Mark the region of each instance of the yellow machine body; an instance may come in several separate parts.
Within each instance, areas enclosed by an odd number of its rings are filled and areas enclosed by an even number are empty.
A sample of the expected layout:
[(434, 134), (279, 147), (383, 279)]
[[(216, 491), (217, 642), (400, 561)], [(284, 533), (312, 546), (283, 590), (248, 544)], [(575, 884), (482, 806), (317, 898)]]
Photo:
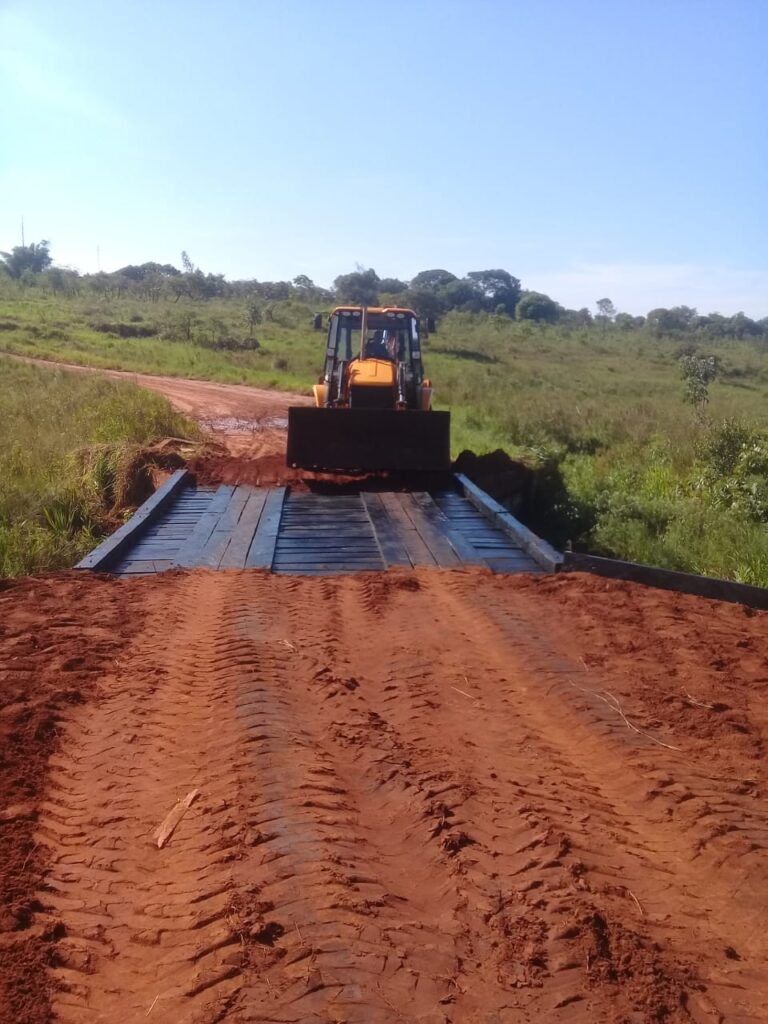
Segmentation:
[(396, 381), (395, 364), (391, 361), (374, 358), (357, 359), (349, 365), (347, 374), (348, 386), (382, 387), (391, 388), (395, 386)]
[(315, 409), (289, 410), (288, 464), (294, 467), (361, 470), (404, 469), (445, 470), (450, 464), (449, 414), (432, 412), (432, 382), (424, 377), (419, 322), (413, 310), (399, 307), (343, 307), (336, 307), (330, 315), (324, 374), (313, 387)]

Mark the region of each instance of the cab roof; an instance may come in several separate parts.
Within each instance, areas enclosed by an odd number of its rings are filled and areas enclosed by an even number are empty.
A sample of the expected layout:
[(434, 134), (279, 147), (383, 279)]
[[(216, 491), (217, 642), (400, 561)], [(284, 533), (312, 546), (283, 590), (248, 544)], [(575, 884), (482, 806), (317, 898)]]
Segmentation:
[[(405, 307), (393, 307), (395, 306), (384, 307), (368, 306), (367, 310), (369, 314), (379, 315), (391, 313), (398, 314), (396, 313), (404, 314), (416, 317), (416, 313), (412, 309)], [(346, 305), (348, 306), (337, 306), (331, 311), (331, 315), (346, 312), (358, 312), (362, 314), (363, 306)]]

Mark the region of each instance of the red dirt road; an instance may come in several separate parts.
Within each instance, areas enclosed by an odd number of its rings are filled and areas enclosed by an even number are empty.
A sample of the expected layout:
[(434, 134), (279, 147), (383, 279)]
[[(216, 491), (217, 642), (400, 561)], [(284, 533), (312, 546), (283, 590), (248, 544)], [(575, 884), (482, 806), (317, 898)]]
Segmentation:
[[(14, 760), (5, 781), (16, 779), (14, 828), (25, 843), (23, 865), (14, 842), (2, 847), (17, 895), (0, 937), (0, 1020), (74, 1022), (430, 1022), (764, 1022), (768, 1003), (766, 722), (768, 615), (590, 577), (503, 578), (476, 571), (421, 571), (322, 579), (244, 573), (179, 573), (132, 582), (61, 576), (9, 585), (0, 595), (0, 722)], [(200, 791), (161, 850), (152, 834), (176, 804), (194, 790)]]

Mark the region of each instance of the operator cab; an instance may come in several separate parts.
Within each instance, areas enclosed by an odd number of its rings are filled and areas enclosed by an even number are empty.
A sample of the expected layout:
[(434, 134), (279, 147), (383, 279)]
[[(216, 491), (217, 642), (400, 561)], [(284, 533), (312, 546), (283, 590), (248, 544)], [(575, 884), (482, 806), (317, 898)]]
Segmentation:
[(335, 362), (348, 362), (357, 358), (386, 359), (395, 363), (404, 363), (411, 367), (416, 375), (416, 380), (419, 384), (423, 375), (420, 346), (418, 318), (412, 310), (396, 308), (368, 308), (365, 320), (365, 344), (361, 338), (363, 315), (361, 308), (339, 307), (332, 312), (329, 323), (327, 355), (332, 356)]
[(418, 318), (411, 309), (393, 307), (337, 307), (330, 315), (324, 374), (315, 389), (317, 405), (377, 408), (429, 408), (430, 388), (424, 380), (420, 343)]

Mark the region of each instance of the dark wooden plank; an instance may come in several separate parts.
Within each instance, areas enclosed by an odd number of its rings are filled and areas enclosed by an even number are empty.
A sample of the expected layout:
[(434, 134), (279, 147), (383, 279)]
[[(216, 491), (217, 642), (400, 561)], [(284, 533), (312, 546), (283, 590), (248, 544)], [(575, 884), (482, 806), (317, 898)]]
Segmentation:
[(154, 559), (131, 559), (124, 560), (116, 564), (113, 570), (117, 575), (144, 574), (151, 574), (165, 571), (173, 566), (172, 560)]
[(309, 562), (314, 560), (343, 562), (348, 561), (362, 560), (376, 562), (380, 568), (385, 568), (378, 550), (372, 551), (357, 551), (353, 550), (344, 552), (332, 551), (324, 549), (313, 549), (306, 551), (276, 552), (273, 560), (274, 564), (291, 562), (289, 563)]
[(356, 527), (363, 527), (367, 522), (367, 516), (340, 511), (336, 516), (322, 516), (315, 513), (310, 509), (305, 509), (299, 517), (289, 516), (284, 519), (287, 527), (299, 528), (311, 521), (316, 526), (323, 526), (331, 528), (344, 523)]
[(281, 554), (291, 554), (291, 552), (314, 551), (335, 551), (342, 555), (348, 552), (352, 554), (356, 551), (369, 551), (375, 555), (381, 554), (376, 544), (339, 544), (332, 542), (325, 544), (320, 541), (307, 541), (303, 544), (282, 544), (279, 540), (274, 550)]
[(179, 544), (185, 541), (191, 531), (192, 527), (183, 532), (178, 532), (170, 533), (153, 531), (146, 533), (140, 543), (162, 543)]
[(395, 525), (400, 540), (404, 547), (413, 566), (422, 565), (436, 566), (437, 563), (429, 548), (417, 531), (412, 521), (403, 508), (395, 492), (381, 492), (379, 496), (390, 518)]
[(370, 529), (363, 535), (353, 535), (332, 533), (323, 535), (318, 533), (309, 532), (305, 535), (300, 537), (293, 536), (284, 538), (281, 530), (278, 540), (278, 547), (300, 547), (315, 544), (326, 546), (351, 547), (366, 545), (373, 549), (377, 549), (376, 539)]
[(548, 571), (555, 572), (562, 568), (563, 556), (547, 542), (533, 533), (502, 506), (462, 474), (456, 473), (455, 478), (463, 494), (496, 525), (511, 537), (540, 565)]
[(76, 569), (104, 570), (130, 547), (148, 526), (159, 517), (163, 510), (171, 505), (179, 492), (188, 482), (188, 471), (178, 469), (134, 514), (131, 519), (116, 531), (76, 565)]
[(178, 552), (176, 564), (183, 567), (193, 567), (199, 564), (200, 555), (214, 530), (234, 491), (234, 487), (229, 485), (220, 486), (210, 504), (207, 512), (203, 513), (188, 539)]
[(261, 488), (251, 490), (247, 502), (242, 512), (237, 526), (233, 532), (230, 542), (223, 557), (220, 562), (219, 568), (245, 568), (247, 556), (257, 529), (259, 521), (263, 511), (269, 491)]
[(286, 487), (280, 487), (269, 490), (249, 552), (246, 559), (246, 566), (252, 568), (271, 568), (275, 552), (275, 548), (281, 521), (286, 493)]
[(406, 513), (429, 549), (439, 567), (456, 567), (460, 565), (461, 559), (443, 532), (432, 522), (428, 519), (423, 510), (414, 500), (411, 493), (403, 493), (398, 496)]
[(323, 561), (332, 560), (340, 561), (360, 559), (378, 561), (380, 569), (384, 567), (379, 550), (369, 551), (350, 550), (342, 552), (324, 549), (313, 549), (305, 551), (276, 552), (273, 559), (274, 562), (293, 562), (310, 561), (318, 559)]
[(567, 571), (584, 571), (611, 578), (620, 579), (668, 590), (676, 591), (706, 598), (740, 604), (759, 609), (768, 609), (768, 588), (764, 588), (635, 563), (578, 553), (566, 553), (563, 568)]
[(461, 562), (469, 564), (483, 564), (483, 559), (469, 539), (453, 528), (451, 523), (428, 492), (413, 492), (410, 497), (414, 504), (419, 507), (426, 518), (437, 531), (442, 533), (448, 541)]
[(300, 575), (306, 570), (321, 570), (329, 574), (344, 571), (380, 569), (385, 567), (371, 522), (360, 496), (356, 494), (342, 498), (337, 495), (319, 498), (315, 495), (291, 495), (285, 504), (272, 564), (274, 572), (289, 571)]
[(249, 497), (250, 488), (239, 486), (233, 490), (226, 507), (221, 514), (214, 530), (200, 553), (198, 564), (202, 567), (217, 569), (230, 543), (234, 531)]
[(363, 492), (360, 497), (367, 511), (385, 566), (404, 566), (411, 567), (412, 563), (396, 524), (390, 517), (385, 506), (382, 502), (380, 494), (373, 492)]
[(139, 545), (131, 547), (124, 557), (132, 559), (148, 559), (157, 558), (174, 560), (177, 556), (180, 545)]
[(300, 572), (321, 569), (335, 569), (340, 572), (351, 571), (363, 572), (367, 569), (373, 572), (381, 572), (381, 562), (377, 559), (376, 561), (364, 562), (309, 562), (281, 563), (275, 566), (274, 572)]
[(375, 544), (375, 540), (369, 523), (368, 529), (363, 531), (325, 530), (327, 531), (309, 529), (299, 532), (292, 531), (287, 533), (280, 529), (280, 540), (289, 543), (299, 544), (318, 539), (322, 544), (339, 540), (343, 543), (362, 543), (369, 542)]

